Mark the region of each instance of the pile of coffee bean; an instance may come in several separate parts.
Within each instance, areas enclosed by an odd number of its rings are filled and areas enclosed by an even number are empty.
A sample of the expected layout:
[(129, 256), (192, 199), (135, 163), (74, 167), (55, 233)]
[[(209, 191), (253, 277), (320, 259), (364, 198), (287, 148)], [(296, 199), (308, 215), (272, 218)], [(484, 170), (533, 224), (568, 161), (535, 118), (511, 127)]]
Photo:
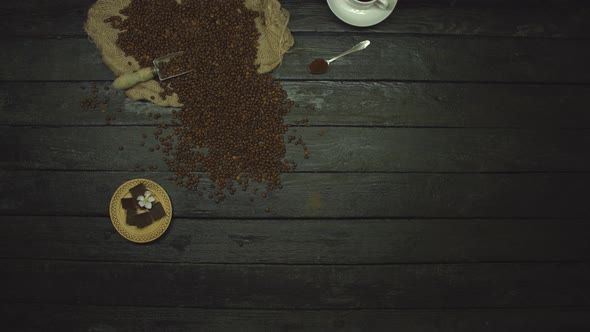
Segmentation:
[(176, 175), (170, 178), (181, 186), (200, 191), (203, 187), (198, 187), (201, 174), (206, 174), (213, 182), (214, 192), (209, 196), (218, 202), (225, 197), (225, 192), (236, 193), (236, 184), (244, 190), (254, 181), (263, 184), (265, 191), (280, 187), (280, 173), (294, 170), (297, 163), (284, 159), (286, 150), (284, 136), (288, 129), (283, 119), (292, 105), (281, 85), (268, 74), (259, 74), (255, 65), (259, 33), (255, 25), (255, 19), (260, 14), (245, 8), (243, 0), (183, 0), (181, 4), (174, 0), (150, 1), (132, 0), (129, 6), (120, 12), (127, 18), (113, 17), (107, 20), (120, 31), (117, 44), (127, 55), (135, 58), (142, 67), (152, 66), (152, 60), (175, 52), (184, 51), (184, 56), (175, 62), (176, 70), (192, 70), (191, 73), (161, 83), (166, 97), (175, 91), (183, 105), (182, 110), (173, 113), (171, 122), (160, 126), (154, 132), (155, 137), (159, 140), (167, 165)]

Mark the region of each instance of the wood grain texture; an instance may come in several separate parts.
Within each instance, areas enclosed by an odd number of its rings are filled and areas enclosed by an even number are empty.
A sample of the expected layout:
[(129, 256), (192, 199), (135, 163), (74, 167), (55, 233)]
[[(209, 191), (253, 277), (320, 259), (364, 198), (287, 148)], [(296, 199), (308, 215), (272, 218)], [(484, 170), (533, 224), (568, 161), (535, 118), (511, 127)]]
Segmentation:
[[(581, 1), (514, 1), (510, 3), (497, 1), (453, 1), (443, 0), (399, 1), (392, 16), (378, 25), (367, 28), (358, 28), (345, 24), (332, 14), (325, 1), (309, 0), (281, 0), (282, 5), (290, 12), (289, 28), (294, 32), (368, 32), (405, 34), (484, 35), (517, 37), (588, 38), (584, 31), (588, 31), (590, 26), (585, 18), (589, 15), (588, 4)], [(66, 0), (54, 1), (32, 0), (24, 2), (4, 2), (0, 7), (4, 12), (11, 13), (4, 18), (0, 25), (3, 34), (25, 37), (36, 36), (84, 36), (83, 23), (88, 8), (95, 0)]]
[(449, 35), (471, 35), (517, 37), (547, 37), (556, 38), (565, 37), (588, 38), (581, 32), (590, 29), (586, 18), (589, 12), (587, 4), (580, 1), (574, 2), (541, 1), (529, 2), (527, 6), (523, 6), (521, 1), (501, 4), (496, 1), (485, 2), (436, 0), (420, 1), (399, 1), (394, 11), (390, 17), (378, 25), (366, 28), (353, 27), (339, 20), (322, 1), (314, 1), (282, 0), (283, 5), (291, 12), (290, 29), (295, 32), (360, 32), (410, 34)]
[[(239, 192), (220, 204), (168, 182), (169, 173), (159, 172), (95, 172), (73, 171), (58, 172), (46, 171), (0, 171), (0, 213), (23, 215), (68, 215), (105, 216), (112, 194), (121, 183), (134, 178), (147, 178), (158, 182), (168, 193), (173, 203), (175, 217), (221, 218), (292, 218), (344, 218), (413, 217), (436, 218), (585, 218), (590, 216), (590, 206), (586, 203), (590, 194), (590, 173), (568, 174), (527, 173), (505, 174), (433, 173), (382, 173), (368, 174), (338, 173), (309, 173), (287, 174), (283, 176), (284, 188), (270, 193), (266, 199), (258, 197), (251, 203), (252, 192)], [(263, 212), (268, 207), (272, 212)], [(113, 158), (123, 158), (114, 154)]]
[[(306, 35), (297, 36), (297, 43), (290, 53), (286, 55), (281, 67), (275, 70), (274, 76), (281, 79), (330, 80), (386, 80), (504, 82), (590, 83), (590, 64), (587, 60), (590, 56), (590, 44), (575, 40), (557, 39), (551, 41), (551, 47), (547, 47), (545, 39), (484, 38), (480, 37), (405, 36), (356, 34), (344, 35)], [(5, 41), (5, 51), (0, 56), (0, 81), (113, 80), (114, 76), (103, 63), (96, 47), (87, 39), (69, 38), (65, 39), (18, 39)], [(332, 56), (340, 53), (364, 39), (370, 39), (373, 44), (363, 52), (340, 59), (332, 64), (329, 72), (323, 75), (308, 74), (306, 67), (314, 58)]]
[(590, 306), (590, 263), (528, 263), (464, 264), (442, 265), (434, 264), (386, 265), (217, 265), (124, 263), (73, 261), (14, 260), (2, 260), (0, 270), (5, 280), (1, 287), (0, 299), (4, 301), (33, 302), (43, 298), (44, 302), (60, 304), (176, 306), (210, 308), (295, 309), (397, 309), (406, 308), (525, 307)]
[(321, 332), (334, 331), (343, 332), (388, 331), (411, 332), (418, 331), (463, 332), (485, 331), (518, 332), (525, 331), (552, 332), (566, 330), (570, 332), (586, 332), (590, 326), (590, 312), (583, 308), (541, 309), (477, 309), (429, 310), (330, 310), (326, 311), (298, 310), (248, 310), (151, 307), (112, 307), (68, 305), (23, 304), (0, 304), (5, 316), (3, 325), (8, 329), (31, 331), (44, 330), (48, 327), (64, 331), (119, 331), (138, 332), (162, 330), (173, 331), (290, 331)]
[(189, 219), (175, 218), (166, 233), (157, 242), (141, 245), (132, 244), (118, 235), (107, 217), (61, 217), (1, 216), (0, 221), (3, 230), (0, 234), (0, 253), (2, 258), (137, 262), (201, 263), (294, 264), (365, 264), (533, 261), (582, 261), (590, 259), (590, 244), (587, 240), (590, 224), (587, 219), (543, 219), (523, 220), (505, 219), (427, 220), (423, 219), (295, 220), (239, 220)]
[[(500, 127), (523, 128), (590, 128), (590, 113), (586, 109), (587, 97), (590, 93), (590, 86), (503, 84), (378, 82), (298, 81), (283, 81), (282, 84), (290, 98), (300, 105), (293, 108), (285, 120), (289, 123), (306, 118), (311, 126), (327, 126), (436, 127)], [(100, 103), (109, 98), (108, 110), (116, 116), (110, 125), (140, 125), (155, 124), (159, 122), (146, 116), (148, 113), (161, 114), (161, 121), (170, 121), (173, 108), (164, 108), (150, 103), (126, 99), (122, 94), (117, 95), (111, 90), (103, 90), (112, 82), (5, 82), (0, 84), (0, 125), (40, 125), (103, 125), (107, 123), (101, 107), (85, 112), (79, 102), (92, 97), (91, 86), (96, 83), (98, 88), (97, 99)]]
[[(298, 161), (297, 172), (508, 172), (590, 171), (590, 130), (526, 130), (504, 129), (364, 128), (340, 128), (336, 127), (308, 128), (292, 128), (287, 135), (301, 136), (309, 148), (310, 158), (304, 160), (302, 146), (287, 144), (286, 159)], [(161, 151), (149, 151), (160, 144), (153, 137), (154, 128), (138, 127), (75, 127), (53, 128), (13, 127), (0, 131), (0, 166), (6, 169), (100, 170), (104, 171), (119, 170), (132, 171), (137, 169), (137, 165), (155, 165), (160, 170), (168, 170)], [(143, 134), (151, 136), (146, 139), (142, 138)]]
[[(29, 1), (0, 1), (2, 50), (0, 57), (0, 171), (0, 298), (5, 330), (145, 331), (149, 330), (278, 331), (590, 331), (590, 204), (589, 113), (586, 108), (590, 87), (589, 1), (577, 0), (403, 0), (389, 20), (366, 30), (345, 25), (333, 16), (323, 0), (285, 0), (297, 44), (274, 75), (281, 80), (290, 97), (299, 104), (286, 119), (289, 124), (307, 117), (311, 127), (296, 127), (312, 149), (312, 159), (304, 160), (292, 149), (288, 157), (299, 161), (298, 173), (283, 175), (284, 187), (265, 198), (241, 191), (219, 204), (170, 183), (159, 153), (155, 159), (141, 145), (141, 132), (149, 133), (156, 121), (145, 116), (148, 112), (162, 114), (161, 120), (170, 120), (172, 110), (123, 98), (103, 89), (114, 78), (81, 28), (91, 0)], [(169, 191), (175, 209), (172, 227), (159, 241), (146, 245), (130, 244), (115, 232), (106, 213), (112, 193), (123, 181), (140, 177), (152, 178)], [(310, 76), (304, 69), (311, 59), (336, 55), (364, 38), (373, 41), (370, 49), (335, 62), (328, 75)], [(109, 95), (109, 110), (118, 118), (107, 125), (101, 109), (84, 113), (80, 105), (93, 81), (99, 84), (99, 99)], [(142, 171), (155, 163), (159, 172)]]

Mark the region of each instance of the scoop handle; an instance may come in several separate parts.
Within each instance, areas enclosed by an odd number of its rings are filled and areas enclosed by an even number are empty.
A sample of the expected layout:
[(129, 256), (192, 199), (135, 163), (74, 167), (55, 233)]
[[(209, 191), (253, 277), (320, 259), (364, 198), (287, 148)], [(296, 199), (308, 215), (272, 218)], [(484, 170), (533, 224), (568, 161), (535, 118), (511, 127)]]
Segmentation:
[(124, 90), (128, 89), (140, 83), (148, 81), (154, 77), (154, 72), (153, 68), (146, 67), (148, 68), (143, 68), (135, 72), (125, 74), (119, 77), (113, 82), (113, 86), (115, 89)]

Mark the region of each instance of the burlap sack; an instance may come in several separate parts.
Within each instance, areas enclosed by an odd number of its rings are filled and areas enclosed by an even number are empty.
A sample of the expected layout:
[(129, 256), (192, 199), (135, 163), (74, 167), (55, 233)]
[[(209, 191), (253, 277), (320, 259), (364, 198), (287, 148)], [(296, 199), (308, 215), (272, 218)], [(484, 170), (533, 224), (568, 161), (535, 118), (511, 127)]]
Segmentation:
[[(281, 63), (283, 56), (294, 44), (294, 40), (288, 28), (289, 15), (288, 11), (282, 8), (278, 0), (244, 0), (246, 8), (263, 13), (264, 21), (260, 18), (256, 18), (256, 25), (261, 35), (259, 39), (258, 56), (255, 64), (260, 66), (258, 72), (263, 73), (270, 72)], [(125, 16), (119, 13), (123, 8), (127, 7), (131, 0), (99, 0), (90, 8), (85, 26), (85, 30), (101, 52), (103, 60), (108, 67), (118, 76), (133, 71), (139, 70), (140, 66), (134, 58), (125, 56), (124, 52), (116, 45), (117, 37), (119, 31), (103, 21), (113, 16)], [(176, 94), (163, 99), (158, 94), (163, 90), (157, 81), (152, 80), (140, 84), (126, 91), (126, 96), (137, 100), (144, 99), (162, 106), (182, 106)], [(155, 96), (154, 100), (149, 98)]]

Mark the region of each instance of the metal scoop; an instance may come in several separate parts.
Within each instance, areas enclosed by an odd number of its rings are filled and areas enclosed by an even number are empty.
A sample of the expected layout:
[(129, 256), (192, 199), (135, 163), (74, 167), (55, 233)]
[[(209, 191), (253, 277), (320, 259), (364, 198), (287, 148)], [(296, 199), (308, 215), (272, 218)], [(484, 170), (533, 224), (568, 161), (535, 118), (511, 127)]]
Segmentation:
[(140, 83), (145, 82), (157, 76), (160, 81), (162, 81), (183, 75), (193, 71), (194, 70), (190, 70), (166, 76), (162, 76), (160, 64), (166, 63), (175, 58), (182, 56), (185, 52), (182, 51), (174, 53), (153, 60), (153, 67), (149, 67), (143, 68), (135, 72), (125, 74), (119, 77), (113, 82), (113, 86), (115, 89), (126, 90)]

